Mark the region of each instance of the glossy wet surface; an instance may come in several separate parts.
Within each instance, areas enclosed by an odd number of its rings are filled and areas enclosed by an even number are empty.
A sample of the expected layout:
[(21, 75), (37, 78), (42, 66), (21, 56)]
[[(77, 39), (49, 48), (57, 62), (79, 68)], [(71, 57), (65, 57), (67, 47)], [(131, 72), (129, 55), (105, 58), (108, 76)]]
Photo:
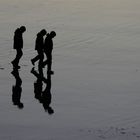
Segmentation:
[[(56, 0), (51, 1), (39, 0), (35, 0), (34, 3), (30, 0), (22, 2), (15, 0), (12, 3), (7, 0), (0, 2), (1, 15), (0, 18), (1, 22), (0, 29), (0, 104), (0, 139), (7, 140), (15, 139), (28, 140), (60, 140), (72, 139), (77, 140), (98, 140), (105, 139), (112, 140), (139, 139), (140, 129), (140, 73), (140, 34), (139, 27), (140, 23), (139, 16), (140, 12), (139, 8), (140, 2), (135, 0), (133, 2), (124, 0), (123, 1), (109, 0), (105, 1), (75, 0), (70, 1)], [(51, 115), (45, 111), (43, 105), (39, 100), (35, 98), (34, 85), (37, 79), (31, 72), (32, 66), (30, 59), (36, 55), (34, 48), (36, 33), (45, 27), (47, 31), (55, 30), (57, 35), (54, 40), (53, 63), (52, 69), (54, 70), (54, 75), (51, 76), (51, 101), (50, 105), (55, 112)], [(24, 54), (20, 62), (21, 68), (18, 75), (18, 80), (23, 82), (18, 85), (18, 89), (22, 89), (20, 101), (24, 104), (23, 109), (19, 109), (17, 105), (13, 105), (13, 88), (16, 84), (16, 77), (11, 73), (13, 70), (10, 63), (16, 54), (12, 48), (12, 42), (14, 30), (21, 25), (27, 26), (27, 31), (24, 35)], [(47, 77), (46, 68), (43, 70), (45, 79)], [(47, 85), (43, 82), (43, 91)], [(34, 67), (37, 72), (37, 66)]]

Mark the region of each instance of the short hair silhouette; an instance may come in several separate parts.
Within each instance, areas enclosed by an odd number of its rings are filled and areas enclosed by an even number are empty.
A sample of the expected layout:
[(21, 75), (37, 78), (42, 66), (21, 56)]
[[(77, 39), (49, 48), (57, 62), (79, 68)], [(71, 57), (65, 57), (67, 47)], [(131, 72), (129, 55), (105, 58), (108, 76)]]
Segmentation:
[(39, 32), (43, 35), (44, 35), (48, 32), (44, 29), (43, 29)]
[(51, 37), (55, 37), (56, 36), (56, 32), (55, 31), (51, 31), (50, 34)]
[(25, 26), (21, 26), (20, 29), (21, 32), (25, 32), (26, 31), (26, 27)]

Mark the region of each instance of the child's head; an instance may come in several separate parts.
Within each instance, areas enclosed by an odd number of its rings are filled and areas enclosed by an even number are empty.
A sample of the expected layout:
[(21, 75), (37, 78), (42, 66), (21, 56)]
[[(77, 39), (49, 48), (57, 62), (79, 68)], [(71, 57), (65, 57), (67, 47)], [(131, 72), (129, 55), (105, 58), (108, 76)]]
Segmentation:
[(26, 27), (25, 26), (21, 26), (20, 29), (20, 30), (22, 33), (26, 31)]
[(56, 32), (55, 31), (51, 31), (50, 34), (50, 35), (53, 39), (56, 35)]
[(43, 36), (46, 35), (47, 31), (44, 29), (43, 28), (40, 32)]

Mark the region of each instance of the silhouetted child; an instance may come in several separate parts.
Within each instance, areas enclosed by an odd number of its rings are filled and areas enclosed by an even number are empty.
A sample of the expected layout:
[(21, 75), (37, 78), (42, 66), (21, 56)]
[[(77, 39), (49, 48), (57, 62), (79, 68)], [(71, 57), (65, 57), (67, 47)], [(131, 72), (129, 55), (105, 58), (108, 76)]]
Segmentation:
[(10, 63), (12, 63), (14, 67), (19, 68), (21, 67), (18, 65), (19, 63), (19, 61), (23, 54), (22, 50), (23, 48), (23, 37), (22, 36), (23, 34), (26, 30), (25, 26), (21, 26), (21, 27), (16, 29), (15, 31), (14, 38), (14, 43), (13, 47), (17, 52), (15, 59)]
[(43, 51), (44, 45), (44, 38), (43, 38), (45, 34), (46, 36), (46, 30), (44, 29), (40, 31), (37, 35), (36, 41), (35, 44), (35, 50), (37, 51), (38, 55), (32, 59), (31, 60), (32, 64), (35, 65), (35, 62), (39, 60), (39, 66), (42, 66), (43, 61), (44, 57)]
[(53, 74), (53, 71), (51, 71), (52, 61), (52, 57), (53, 43), (53, 39), (56, 35), (57, 34), (53, 31), (51, 31), (49, 35), (48, 33), (45, 39), (44, 52), (46, 54), (47, 60), (43, 62), (43, 66), (46, 66), (44, 65), (48, 64), (48, 69), (47, 73), (49, 74)]

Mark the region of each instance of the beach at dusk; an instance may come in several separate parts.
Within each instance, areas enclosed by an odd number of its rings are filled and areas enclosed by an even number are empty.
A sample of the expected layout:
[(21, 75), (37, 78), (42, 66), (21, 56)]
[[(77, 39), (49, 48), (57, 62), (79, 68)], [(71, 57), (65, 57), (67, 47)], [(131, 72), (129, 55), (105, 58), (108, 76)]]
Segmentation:
[[(0, 0), (0, 90), (0, 140), (89, 140), (136, 140), (140, 139), (140, 1), (136, 0), (57, 0), (26, 0), (22, 1), (18, 0)], [(48, 33), (52, 31), (56, 31), (56, 37), (53, 39), (54, 45), (52, 56), (52, 69), (55, 74), (47, 76), (47, 67), (43, 67), (44, 79), (48, 80), (45, 84), (45, 80), (41, 83), (43, 90), (50, 84), (49, 104), (54, 113), (50, 113), (44, 109), (44, 104), (36, 98), (35, 90), (35, 86), (39, 78), (35, 77), (35, 72), (38, 72), (38, 67), (36, 62), (34, 69), (30, 60), (37, 55), (35, 48), (35, 41), (37, 33), (45, 28)], [(13, 47), (13, 39), (15, 30), (21, 26), (26, 26), (26, 31), (23, 35), (23, 55), (19, 62), (20, 68), (17, 75), (12, 74), (13, 68), (11, 62), (15, 57), (16, 53)], [(20, 100), (23, 106), (21, 108), (13, 104), (13, 98), (16, 98), (16, 94), (13, 94), (14, 89), (12, 89), (17, 86), (21, 92)]]

